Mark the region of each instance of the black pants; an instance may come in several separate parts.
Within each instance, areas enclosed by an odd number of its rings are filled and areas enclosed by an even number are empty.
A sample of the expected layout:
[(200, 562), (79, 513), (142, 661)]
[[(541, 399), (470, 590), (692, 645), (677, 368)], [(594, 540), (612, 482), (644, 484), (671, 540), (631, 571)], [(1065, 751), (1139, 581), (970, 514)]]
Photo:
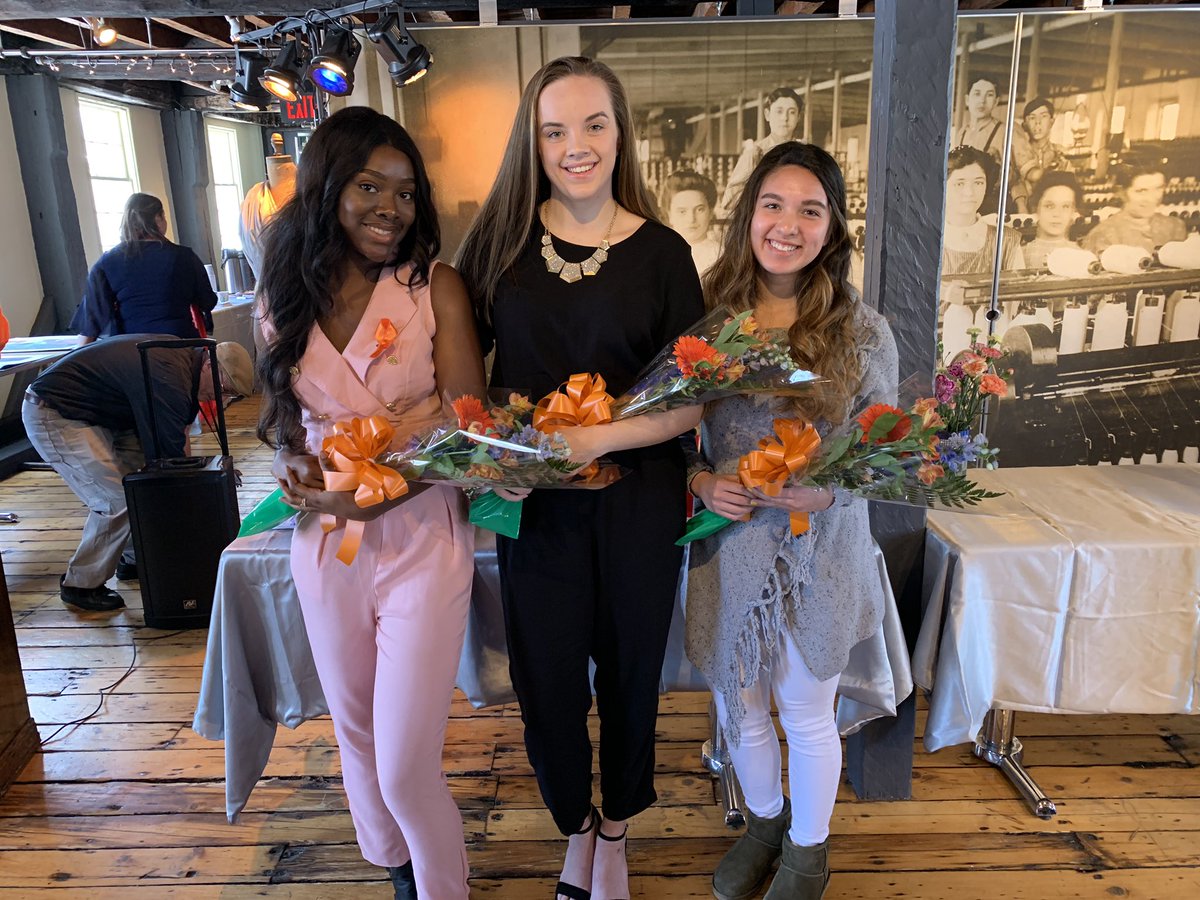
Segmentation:
[(673, 545), (683, 528), (685, 493), (684, 469), (677, 445), (644, 450), (633, 471), (617, 483), (601, 490), (537, 490), (525, 501), (519, 540), (497, 539), (512, 681), (521, 707), (528, 756), (537, 776), (543, 798), (562, 834), (578, 831), (589, 813), (592, 793), (592, 748), (587, 725), (592, 695), (588, 677), (589, 658), (595, 661), (595, 692), (600, 723), (600, 765), (604, 815), (615, 821), (630, 818), (654, 803), (654, 743), (660, 676), (683, 550)]

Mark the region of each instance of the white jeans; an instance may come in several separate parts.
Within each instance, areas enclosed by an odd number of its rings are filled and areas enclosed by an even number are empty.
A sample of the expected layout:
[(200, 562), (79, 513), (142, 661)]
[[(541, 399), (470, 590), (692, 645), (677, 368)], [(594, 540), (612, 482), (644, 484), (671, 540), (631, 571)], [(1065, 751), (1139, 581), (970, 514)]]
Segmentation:
[[(782, 635), (767, 669), (750, 688), (741, 691), (746, 713), (741, 726), (741, 744), (728, 747), (749, 810), (758, 817), (776, 817), (783, 809), (780, 744), (771, 719), (771, 696), (773, 692), (788, 747), (789, 783), (793, 814), (788, 837), (799, 846), (814, 846), (826, 840), (841, 775), (841, 743), (834, 716), (834, 699), (839, 676), (820, 682), (811, 673), (791, 639)], [(721, 693), (713, 694), (722, 727), (727, 721), (727, 706)]]
[(58, 473), (89, 510), (80, 544), (69, 562), (63, 584), (74, 587), (93, 588), (103, 584), (113, 575), (124, 550), (127, 561), (133, 561), (128, 514), (122, 479), (125, 474), (136, 471), (145, 464), (136, 432), (116, 432), (80, 421), (66, 418), (27, 393), (22, 406), (22, 418), (28, 438), (41, 457)]

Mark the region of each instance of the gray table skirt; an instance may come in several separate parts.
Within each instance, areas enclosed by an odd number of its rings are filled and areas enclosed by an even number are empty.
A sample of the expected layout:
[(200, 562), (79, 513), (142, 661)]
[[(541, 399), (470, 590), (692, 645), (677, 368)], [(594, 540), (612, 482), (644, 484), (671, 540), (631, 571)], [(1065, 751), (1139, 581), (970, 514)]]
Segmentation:
[[(266, 766), (278, 724), (291, 728), (328, 712), (312, 658), (299, 601), (291, 579), (289, 562), (291, 530), (279, 529), (234, 541), (221, 556), (200, 694), (192, 728), (204, 738), (225, 741), (227, 817), (235, 822)], [(476, 708), (514, 701), (509, 675), (494, 534), (479, 529), (476, 536), (475, 577), (463, 651), (456, 683)], [(877, 552), (881, 578), (889, 599), (880, 631), (854, 648), (839, 686), (838, 724), (843, 734), (850, 734), (872, 719), (895, 714), (896, 705), (911, 693), (912, 679), (903, 635), (881, 555)], [(685, 579), (681, 577), (662, 675), (663, 691), (707, 691), (705, 680), (684, 656), (683, 625)]]

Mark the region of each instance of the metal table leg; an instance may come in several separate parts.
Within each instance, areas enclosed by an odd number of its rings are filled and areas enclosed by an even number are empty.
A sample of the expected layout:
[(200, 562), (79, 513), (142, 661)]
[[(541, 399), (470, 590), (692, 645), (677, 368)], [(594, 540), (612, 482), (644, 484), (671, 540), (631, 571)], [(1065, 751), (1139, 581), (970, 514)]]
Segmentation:
[(1019, 739), (1014, 736), (1015, 724), (1015, 711), (996, 708), (988, 712), (973, 748), (974, 755), (998, 767), (1005, 776), (1016, 788), (1036, 816), (1042, 819), (1050, 819), (1057, 814), (1056, 807), (1022, 766), (1023, 747)]
[(709, 713), (710, 719), (710, 739), (705, 742), (702, 749), (702, 760), (704, 765), (718, 781), (724, 806), (726, 810), (725, 823), (730, 828), (742, 827), (746, 822), (742, 809), (742, 795), (720, 725), (714, 701), (710, 701)]

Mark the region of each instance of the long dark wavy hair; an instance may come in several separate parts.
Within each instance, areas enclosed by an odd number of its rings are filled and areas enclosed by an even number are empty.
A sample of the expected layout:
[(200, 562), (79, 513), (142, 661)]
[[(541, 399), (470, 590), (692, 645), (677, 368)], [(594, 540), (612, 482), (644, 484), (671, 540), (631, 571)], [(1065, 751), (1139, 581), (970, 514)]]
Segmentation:
[(703, 279), (706, 305), (711, 309), (723, 304), (737, 312), (756, 307), (760, 289), (759, 266), (750, 241), (750, 226), (765, 178), (783, 166), (800, 166), (817, 177), (825, 191), (831, 217), (826, 244), (815, 259), (795, 276), (796, 319), (787, 332), (792, 355), (799, 364), (828, 378), (830, 389), (800, 398), (793, 406), (810, 420), (821, 418), (840, 424), (850, 413), (849, 406), (860, 385), (862, 375), (857, 352), (855, 313), (861, 300), (849, 282), (852, 242), (847, 225), (845, 182), (834, 157), (816, 145), (793, 141), (782, 143), (765, 154), (749, 178), (730, 219), (719, 258)]
[(305, 148), (297, 169), (295, 193), (263, 229), (263, 269), (257, 285), (275, 334), (257, 363), (264, 390), (264, 400), (257, 432), (259, 438), (272, 446), (301, 450), (300, 405), (292, 389), (292, 371), (304, 354), (313, 323), (333, 313), (334, 294), (343, 279), (350, 244), (337, 218), (342, 189), (363, 169), (374, 149), (387, 145), (405, 154), (412, 163), (416, 182), (416, 215), (389, 265), (396, 267), (395, 277), (400, 280), (403, 263), (412, 263), (405, 283), (411, 287), (427, 284), (432, 263), (440, 248), (440, 231), (427, 172), (417, 146), (405, 129), (392, 119), (366, 107), (348, 107), (331, 116), (317, 128)]
[(586, 57), (564, 57), (553, 60), (537, 71), (523, 90), (497, 176), (478, 214), (462, 241), (455, 262), (475, 305), (478, 320), (486, 326), (491, 326), (496, 283), (516, 264), (538, 222), (538, 206), (550, 196), (550, 184), (540, 160), (538, 140), (538, 102), (544, 89), (558, 80), (573, 76), (597, 78), (609, 91), (618, 133), (618, 154), (612, 177), (612, 195), (618, 204), (641, 218), (658, 221), (656, 204), (644, 182), (635, 149), (636, 135), (625, 89), (615, 74), (606, 64)]

